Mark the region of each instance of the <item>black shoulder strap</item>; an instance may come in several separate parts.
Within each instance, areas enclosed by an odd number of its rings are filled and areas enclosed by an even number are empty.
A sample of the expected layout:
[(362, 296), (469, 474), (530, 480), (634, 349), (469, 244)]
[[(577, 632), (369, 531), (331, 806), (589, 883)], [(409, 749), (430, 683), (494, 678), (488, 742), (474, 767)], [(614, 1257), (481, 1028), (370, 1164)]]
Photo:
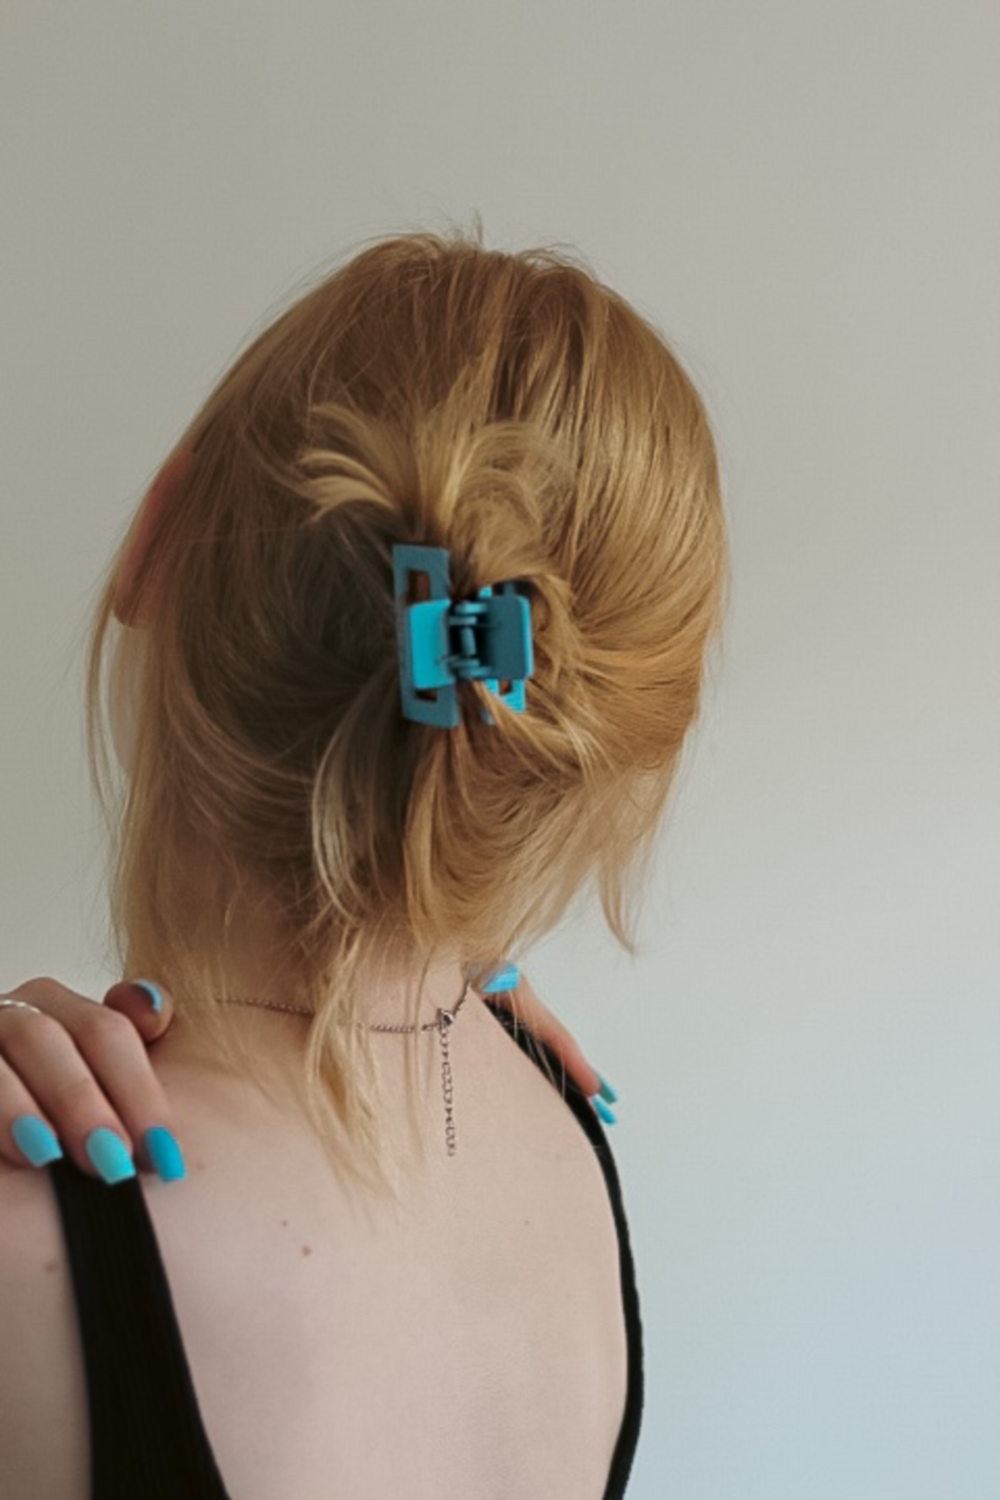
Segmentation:
[(49, 1168), (63, 1223), (70, 1264), (87, 1376), (91, 1448), (91, 1500), (228, 1500), (202, 1421), (160, 1253), (138, 1177), (110, 1187), (90, 1177), (64, 1158)]
[(642, 1328), (632, 1251), (620, 1184), (615, 1163), (602, 1126), (587, 1098), (566, 1072), (556, 1055), (504, 1008), (490, 1003), (488, 1008), (526, 1054), (549, 1078), (575, 1116), (594, 1150), (604, 1176), (618, 1237), (621, 1287), (628, 1353), (626, 1406), (603, 1500), (620, 1500), (624, 1496), (638, 1442), (644, 1399)]

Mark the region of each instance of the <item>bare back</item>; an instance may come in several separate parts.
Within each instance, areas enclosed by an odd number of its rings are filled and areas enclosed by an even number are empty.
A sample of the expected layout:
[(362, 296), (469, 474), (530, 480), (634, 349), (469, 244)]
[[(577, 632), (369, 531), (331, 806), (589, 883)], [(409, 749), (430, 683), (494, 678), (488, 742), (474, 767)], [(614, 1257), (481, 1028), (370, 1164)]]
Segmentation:
[[(452, 1492), (476, 1500), (601, 1500), (621, 1423), (626, 1394), (626, 1342), (619, 1275), (619, 1246), (603, 1176), (589, 1143), (554, 1089), (476, 999), (452, 1031), (458, 1152), (448, 1158), (441, 1137), (441, 1099), (429, 1057), (425, 1120), (431, 1149), (402, 1206), (353, 1192), (339, 1180), (296, 1111), (269, 1104), (246, 1084), (212, 1074), (163, 1042), (156, 1065), (183, 1125), (190, 1180), (180, 1185), (147, 1184), (146, 1191), (204, 1421), (223, 1477), (234, 1500), (325, 1500), (334, 1494), (374, 1500), (393, 1493), (421, 1500)], [(84, 1500), (88, 1490), (85, 1389), (61, 1228), (45, 1178), (7, 1172), (0, 1194), (18, 1200), (19, 1247), (5, 1233), (1, 1259), (17, 1256), (24, 1304), (6, 1333), (31, 1317), (36, 1336), (29, 1391), (22, 1390), (11, 1472), (27, 1476), (10, 1499)], [(386, 1092), (404, 1089), (404, 1047), (387, 1036), (379, 1058)], [(285, 1017), (255, 1017), (263, 1036), (296, 1024)]]

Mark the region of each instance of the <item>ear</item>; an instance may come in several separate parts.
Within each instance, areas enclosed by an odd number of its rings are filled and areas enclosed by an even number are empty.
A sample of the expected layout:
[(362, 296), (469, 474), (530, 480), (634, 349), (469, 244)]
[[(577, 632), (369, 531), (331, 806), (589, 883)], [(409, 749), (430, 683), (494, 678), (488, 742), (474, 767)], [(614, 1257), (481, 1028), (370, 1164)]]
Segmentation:
[(190, 450), (181, 450), (172, 456), (160, 471), (143, 500), (133, 531), (119, 569), (116, 582), (114, 612), (120, 623), (129, 626), (141, 626), (144, 586), (148, 581), (151, 564), (151, 549), (164, 512), (176, 491), (188, 478), (194, 463), (194, 453)]

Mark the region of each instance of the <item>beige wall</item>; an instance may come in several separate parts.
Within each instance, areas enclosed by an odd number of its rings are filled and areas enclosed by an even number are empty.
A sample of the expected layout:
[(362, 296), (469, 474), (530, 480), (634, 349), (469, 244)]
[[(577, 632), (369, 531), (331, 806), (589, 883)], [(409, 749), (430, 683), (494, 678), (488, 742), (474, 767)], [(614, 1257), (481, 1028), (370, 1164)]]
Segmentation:
[(480, 214), (494, 242), (570, 241), (673, 336), (709, 396), (721, 437), (736, 542), (729, 640), (677, 803), (634, 964), (620, 961), (585, 921), (536, 955), (535, 973), (624, 1095), (617, 1141), (634, 1220), (649, 1339), (649, 1419), (634, 1488), (637, 1500), (977, 1500), (1000, 1492), (1000, 1192), (1000, 922), (1000, 652), (998, 60), (1000, 13), (992, 0), (618, 0), (616, 5), (547, 0), (433, 0), (429, 3), (7, 0), (0, 10), (0, 352), (0, 685), (0, 985), (40, 971), (99, 986), (101, 945), (94, 820), (84, 794), (75, 647), (96, 575), (143, 484), (211, 380), (267, 305), (318, 263), (372, 234)]

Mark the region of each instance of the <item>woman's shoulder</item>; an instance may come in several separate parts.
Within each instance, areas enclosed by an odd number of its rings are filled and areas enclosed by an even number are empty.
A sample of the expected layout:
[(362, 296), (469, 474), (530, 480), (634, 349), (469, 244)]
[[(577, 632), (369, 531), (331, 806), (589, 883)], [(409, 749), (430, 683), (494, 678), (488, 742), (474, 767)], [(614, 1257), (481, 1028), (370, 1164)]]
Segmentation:
[(0, 1362), (0, 1442), (5, 1500), (35, 1500), (43, 1494), (52, 1500), (77, 1499), (87, 1460), (86, 1388), (67, 1252), (50, 1177), (45, 1170), (16, 1168), (0, 1160), (0, 1344), (5, 1356)]

